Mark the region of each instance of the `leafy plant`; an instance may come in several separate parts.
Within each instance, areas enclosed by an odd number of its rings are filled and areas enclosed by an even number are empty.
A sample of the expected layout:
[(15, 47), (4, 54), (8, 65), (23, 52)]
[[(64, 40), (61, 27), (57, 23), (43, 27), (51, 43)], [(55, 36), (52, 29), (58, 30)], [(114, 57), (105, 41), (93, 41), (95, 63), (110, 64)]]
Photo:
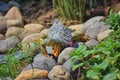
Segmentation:
[(17, 76), (15, 75), (19, 73), (19, 69), (18, 66), (21, 62), (20, 61), (15, 59), (14, 54), (15, 53), (17, 49), (10, 49), (7, 54), (6, 59), (6, 63), (4, 64), (0, 64), (0, 77), (5, 78), (5, 77), (9, 77), (13, 79), (16, 77)]
[(31, 50), (26, 51), (22, 54), (21, 55), (20, 59), (16, 59), (15, 56), (16, 51), (22, 50), (21, 49), (21, 45), (17, 45), (19, 46), (16, 48), (11, 48), (8, 52), (6, 56), (6, 61), (5, 59), (6, 63), (2, 64), (0, 64), (0, 78), (4, 79), (5, 78), (12, 78), (10, 79), (14, 80), (15, 77), (19, 74), (21, 70), (26, 64), (27, 63), (31, 62), (33, 59), (32, 57), (34, 56), (31, 54), (34, 54), (30, 52)]
[(111, 25), (111, 29), (115, 30), (115, 31), (119, 29), (120, 27), (120, 14), (114, 12), (113, 14), (113, 11), (111, 9), (110, 14), (106, 20), (105, 19), (105, 23)]
[[(80, 71), (81, 75), (83, 75), (79, 78), (83, 78), (82, 76), (84, 76), (84, 80), (85, 79), (92, 80), (90, 79), (95, 80), (116, 80), (120, 79), (120, 40), (119, 42), (120, 34), (119, 37), (116, 34), (120, 33), (120, 30), (114, 32), (117, 33), (112, 36), (108, 36), (110, 37), (106, 39), (105, 40), (96, 46), (91, 50), (87, 50), (87, 47), (84, 45), (79, 47), (75, 52), (71, 53), (71, 61), (72, 61), (76, 63), (73, 65), (72, 69), (74, 70), (78, 68), (82, 69)], [(75, 62), (77, 60), (78, 62)], [(113, 34), (112, 32), (111, 34)], [(114, 39), (113, 37), (114, 35)]]

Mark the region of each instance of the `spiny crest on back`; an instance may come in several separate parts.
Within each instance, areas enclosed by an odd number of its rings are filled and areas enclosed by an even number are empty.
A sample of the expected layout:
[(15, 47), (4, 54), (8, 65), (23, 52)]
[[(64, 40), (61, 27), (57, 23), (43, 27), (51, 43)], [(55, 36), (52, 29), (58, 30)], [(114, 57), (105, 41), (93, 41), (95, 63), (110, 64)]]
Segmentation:
[(61, 19), (59, 22), (56, 18), (55, 20), (49, 31), (48, 36), (49, 38), (57, 42), (69, 43), (67, 42), (71, 41), (72, 37), (71, 34), (71, 30), (66, 27), (62, 24)]

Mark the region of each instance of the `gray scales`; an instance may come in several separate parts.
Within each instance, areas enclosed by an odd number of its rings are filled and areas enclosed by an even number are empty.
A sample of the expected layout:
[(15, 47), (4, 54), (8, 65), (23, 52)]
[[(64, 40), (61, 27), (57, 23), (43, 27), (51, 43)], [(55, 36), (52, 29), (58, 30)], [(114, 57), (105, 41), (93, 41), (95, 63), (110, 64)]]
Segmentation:
[(59, 47), (62, 46), (70, 45), (71, 47), (72, 43), (72, 37), (71, 30), (66, 27), (62, 24), (61, 19), (59, 22), (56, 18), (48, 33), (48, 37), (45, 39), (41, 41), (43, 42), (40, 42), (41, 48), (41, 50), (43, 54), (46, 54), (47, 52), (45, 49), (45, 47), (49, 45), (52, 46), (58, 45), (60, 46), (55, 48), (57, 48), (61, 49)]

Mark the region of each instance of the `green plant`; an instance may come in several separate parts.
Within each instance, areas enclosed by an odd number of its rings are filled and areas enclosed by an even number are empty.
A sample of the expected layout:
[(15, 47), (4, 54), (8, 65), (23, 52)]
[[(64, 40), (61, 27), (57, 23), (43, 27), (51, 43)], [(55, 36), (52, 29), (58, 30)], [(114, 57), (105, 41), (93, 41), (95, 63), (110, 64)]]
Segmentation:
[(15, 59), (14, 54), (15, 53), (17, 49), (10, 49), (7, 54), (6, 59), (6, 63), (4, 64), (0, 64), (0, 76), (1, 78), (10, 77), (12, 79), (13, 79), (17, 76), (15, 75), (19, 73), (19, 68), (17, 67), (21, 62), (20, 61)]
[[(97, 80), (116, 80), (120, 79), (120, 39), (119, 41), (120, 36), (117, 35), (115, 35), (120, 33), (120, 30), (114, 32), (117, 33), (112, 36), (110, 36), (102, 42), (96, 46), (91, 50), (87, 50), (87, 47), (84, 45), (79, 47), (75, 52), (71, 53), (71, 61), (75, 63), (72, 68), (74, 70), (78, 68), (82, 69), (80, 71), (81, 75), (80, 79)], [(78, 62), (75, 62), (75, 60), (78, 60)], [(111, 34), (113, 34), (112, 32)], [(114, 39), (113, 37), (114, 35)]]
[(85, 4), (84, 0), (53, 0), (53, 7), (56, 8), (60, 16), (61, 16), (65, 19), (74, 20), (80, 20), (82, 23), (85, 12)]
[[(22, 46), (20, 45), (19, 44), (17, 48), (12, 48), (7, 52), (6, 59), (6, 63), (2, 64), (0, 64), (0, 78), (4, 79), (5, 78), (12, 78), (10, 79), (15, 80), (13, 79), (17, 77), (16, 76), (20, 73), (22, 68), (26, 65), (26, 62), (29, 63), (33, 60), (33, 54), (31, 50), (26, 51), (22, 54), (20, 59), (16, 59), (15, 56), (16, 51), (22, 50), (21, 49)], [(36, 45), (36, 46), (38, 45), (34, 44), (32, 45)]]
[(113, 11), (111, 9), (110, 14), (106, 20), (105, 19), (105, 23), (111, 25), (111, 29), (115, 30), (115, 31), (119, 29), (120, 27), (120, 14), (114, 12), (113, 14)]

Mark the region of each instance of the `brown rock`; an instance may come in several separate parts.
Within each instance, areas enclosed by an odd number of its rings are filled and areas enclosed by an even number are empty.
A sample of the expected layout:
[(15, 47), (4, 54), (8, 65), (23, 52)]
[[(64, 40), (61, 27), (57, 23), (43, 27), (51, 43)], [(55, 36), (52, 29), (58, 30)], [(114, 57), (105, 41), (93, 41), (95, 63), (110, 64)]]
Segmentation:
[(24, 37), (25, 37), (33, 33), (34, 32), (31, 32), (27, 30), (23, 29), (25, 28), (14, 27), (10, 27), (7, 31), (5, 35), (7, 36), (5, 37), (8, 37), (14, 35), (20, 38), (21, 41)]
[[(33, 51), (37, 52), (39, 49), (34, 45), (33, 44), (37, 42), (39, 45), (40, 41), (41, 38), (41, 40), (47, 37), (48, 33), (48, 29), (45, 29), (43, 30), (39, 33), (34, 33), (27, 36), (22, 40), (22, 47), (23, 51), (25, 51), (31, 49)], [(29, 44), (29, 45), (28, 46), (28, 44)]]
[(72, 25), (68, 27), (69, 29), (77, 31), (80, 30), (81, 31), (83, 27), (83, 24), (78, 24), (76, 25)]
[(49, 71), (48, 77), (52, 80), (70, 80), (70, 72), (64, 67), (60, 65), (56, 65), (58, 66), (54, 66), (50, 72)]
[(97, 37), (97, 40), (100, 42), (105, 39), (105, 38), (109, 36), (109, 32), (110, 33), (114, 30), (106, 30), (106, 31), (99, 33)]
[(6, 25), (6, 19), (4, 17), (0, 16), (0, 33), (4, 34), (6, 31), (7, 30)]
[(4, 40), (5, 38), (5, 36), (1, 34), (0, 35), (0, 40)]
[(50, 29), (43, 29), (40, 33), (41, 35), (42, 40), (43, 39), (47, 38), (49, 30)]
[(39, 33), (34, 33), (32, 34), (31, 34), (25, 37), (22, 41), (23, 42), (31, 42), (35, 41), (40, 40), (40, 38), (41, 34)]
[(34, 69), (30, 69), (32, 70), (28, 70), (23, 72), (19, 74), (15, 80), (29, 80), (33, 78), (39, 78), (40, 79), (47, 78), (48, 74), (48, 71), (46, 70)]
[(118, 13), (120, 16), (120, 9)]
[(37, 32), (41, 32), (44, 28), (44, 26), (40, 24), (32, 23), (30, 24), (28, 24), (24, 26), (25, 29), (30, 31)]
[(13, 26), (19, 27), (23, 27), (24, 25), (22, 21), (23, 20), (15, 19), (8, 19), (6, 22), (7, 28), (9, 28)]
[(5, 18), (12, 19), (17, 19), (22, 20), (23, 18), (20, 11), (18, 7), (12, 7), (7, 13), (5, 16)]

